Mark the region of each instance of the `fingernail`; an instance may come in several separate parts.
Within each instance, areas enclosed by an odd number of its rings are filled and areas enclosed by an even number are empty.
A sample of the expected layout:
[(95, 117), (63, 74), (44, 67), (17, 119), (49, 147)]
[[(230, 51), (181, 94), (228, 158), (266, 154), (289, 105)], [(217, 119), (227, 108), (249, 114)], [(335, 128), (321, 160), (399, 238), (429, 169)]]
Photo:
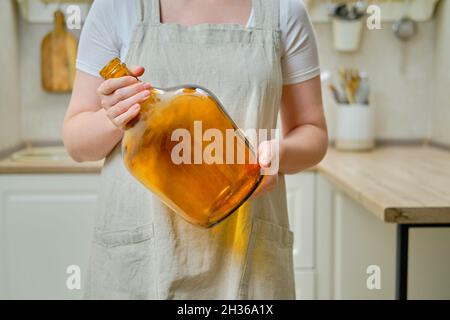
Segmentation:
[(148, 83), (144, 83), (143, 86), (144, 89), (150, 89), (151, 87), (152, 86)]
[(144, 90), (143, 96), (146, 97), (150, 96), (150, 92), (151, 91), (147, 90), (145, 92)]
[(140, 108), (140, 105), (138, 104), (136, 104), (131, 107), (133, 108), (131, 109), (136, 110)]

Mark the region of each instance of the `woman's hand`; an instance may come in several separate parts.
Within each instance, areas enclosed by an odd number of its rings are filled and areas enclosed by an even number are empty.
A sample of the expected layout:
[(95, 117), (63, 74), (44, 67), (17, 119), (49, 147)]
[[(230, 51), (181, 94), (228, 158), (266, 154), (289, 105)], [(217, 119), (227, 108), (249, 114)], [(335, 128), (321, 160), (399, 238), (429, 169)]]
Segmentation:
[(264, 176), (262, 182), (254, 193), (251, 198), (253, 199), (273, 190), (278, 184), (279, 177), (278, 168), (279, 170), (280, 149), (279, 140), (269, 140), (261, 143), (258, 148), (258, 162), (263, 172)]
[(115, 126), (121, 129), (124, 129), (125, 125), (136, 116), (137, 116), (140, 110), (140, 103), (146, 100), (150, 95), (151, 84), (140, 82), (136, 77), (141, 76), (144, 72), (144, 68), (140, 67), (135, 67), (130, 69), (130, 71), (133, 76), (127, 76), (119, 78), (115, 78), (106, 80), (101, 84), (97, 90), (97, 93), (100, 99), (102, 108), (105, 109), (107, 116)]

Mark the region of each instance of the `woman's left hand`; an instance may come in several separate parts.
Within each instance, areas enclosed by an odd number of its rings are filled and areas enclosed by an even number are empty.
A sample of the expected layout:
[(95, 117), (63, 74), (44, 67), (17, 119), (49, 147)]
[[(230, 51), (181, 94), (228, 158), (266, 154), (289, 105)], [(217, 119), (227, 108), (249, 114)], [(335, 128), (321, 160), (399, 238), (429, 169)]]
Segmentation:
[(279, 169), (280, 149), (279, 140), (269, 140), (263, 142), (259, 145), (258, 152), (258, 162), (261, 168), (264, 175), (262, 182), (254, 193), (251, 198), (253, 199), (273, 190), (277, 186), (279, 178), (278, 167)]

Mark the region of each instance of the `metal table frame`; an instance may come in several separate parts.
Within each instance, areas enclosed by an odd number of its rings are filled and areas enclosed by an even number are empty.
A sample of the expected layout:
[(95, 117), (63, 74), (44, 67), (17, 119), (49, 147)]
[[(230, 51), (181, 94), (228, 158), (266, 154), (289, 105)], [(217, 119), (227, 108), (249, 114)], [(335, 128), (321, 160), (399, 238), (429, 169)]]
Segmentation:
[(397, 238), (396, 243), (397, 247), (396, 252), (396, 300), (407, 300), (408, 269), (409, 235), (409, 228), (446, 228), (450, 227), (450, 223), (446, 223), (444, 224), (397, 224)]

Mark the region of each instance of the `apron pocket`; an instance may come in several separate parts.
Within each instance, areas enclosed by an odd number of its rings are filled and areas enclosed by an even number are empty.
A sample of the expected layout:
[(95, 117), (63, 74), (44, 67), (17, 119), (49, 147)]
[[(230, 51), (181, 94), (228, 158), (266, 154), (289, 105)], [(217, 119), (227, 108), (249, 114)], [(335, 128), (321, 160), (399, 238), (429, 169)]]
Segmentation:
[(100, 231), (100, 229), (96, 229), (94, 233), (94, 242), (100, 245), (107, 247), (113, 247), (123, 245), (127, 245), (135, 243), (139, 243), (150, 239), (154, 236), (153, 224), (150, 224), (142, 226), (130, 230), (108, 231)]
[(155, 259), (155, 247), (153, 229), (153, 223), (128, 230), (112, 231), (105, 231), (95, 230), (94, 237), (93, 251), (91, 255), (90, 268), (88, 276), (86, 295), (87, 298), (103, 299), (157, 299), (157, 292)]
[(248, 299), (295, 299), (295, 289), (293, 263), (293, 234), (289, 229), (255, 217), (252, 233), (252, 241), (251, 245), (253, 249), (249, 258), (249, 264), (246, 271), (247, 281), (248, 289)]

